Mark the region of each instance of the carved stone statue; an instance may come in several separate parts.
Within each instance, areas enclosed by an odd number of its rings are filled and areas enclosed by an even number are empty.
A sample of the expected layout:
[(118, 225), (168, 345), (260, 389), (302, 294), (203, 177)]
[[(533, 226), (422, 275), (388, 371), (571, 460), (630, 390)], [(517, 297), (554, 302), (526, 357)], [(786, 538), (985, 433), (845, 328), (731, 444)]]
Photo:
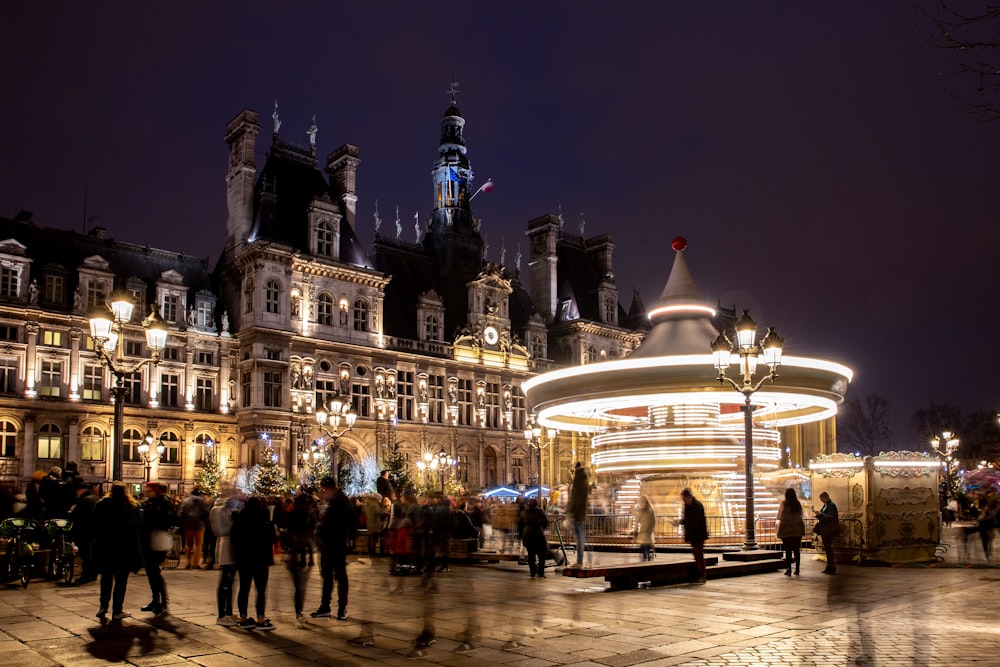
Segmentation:
[(276, 99), (274, 105), (274, 110), (272, 115), (273, 123), (273, 130), (274, 134), (278, 134), (281, 124), (278, 113), (278, 104)]
[(396, 381), (395, 376), (390, 374), (387, 380), (387, 390), (388, 398), (394, 400), (396, 397)]
[(316, 118), (314, 114), (312, 118), (312, 123), (306, 133), (309, 137), (309, 142), (311, 147), (315, 147), (316, 143), (316, 135), (318, 131), (318, 127), (316, 125)]
[(73, 299), (73, 307), (74, 311), (80, 311), (82, 308), (82, 298), (79, 287), (74, 290)]
[(230, 324), (229, 323), (228, 311), (224, 310), (221, 321), (221, 329), (223, 333), (229, 333), (230, 329), (229, 328)]
[(189, 306), (187, 313), (187, 325), (193, 327), (196, 323), (196, 319), (195, 310), (193, 306)]
[(39, 288), (37, 280), (33, 280), (29, 286), (29, 305), (37, 305), (39, 297)]

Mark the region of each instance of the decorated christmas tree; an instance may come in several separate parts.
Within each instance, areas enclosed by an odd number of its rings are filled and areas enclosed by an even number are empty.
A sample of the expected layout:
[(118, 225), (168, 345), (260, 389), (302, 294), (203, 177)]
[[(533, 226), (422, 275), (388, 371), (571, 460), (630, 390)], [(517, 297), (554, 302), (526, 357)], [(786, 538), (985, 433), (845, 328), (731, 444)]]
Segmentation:
[(218, 493), (223, 476), (223, 471), (220, 466), (217, 458), (213, 453), (207, 455), (203, 466), (196, 476), (195, 479), (196, 486), (202, 490), (207, 495), (214, 496)]
[(279, 464), (279, 457), (274, 451), (271, 441), (267, 439), (262, 453), (261, 460), (256, 466), (256, 482), (254, 486), (254, 494), (264, 496), (282, 494), (288, 486), (285, 473)]
[(398, 441), (394, 439), (387, 447), (383, 462), (383, 468), (388, 471), (388, 475), (398, 495), (404, 490), (414, 490), (414, 483), (410, 476), (407, 460), (402, 452)]

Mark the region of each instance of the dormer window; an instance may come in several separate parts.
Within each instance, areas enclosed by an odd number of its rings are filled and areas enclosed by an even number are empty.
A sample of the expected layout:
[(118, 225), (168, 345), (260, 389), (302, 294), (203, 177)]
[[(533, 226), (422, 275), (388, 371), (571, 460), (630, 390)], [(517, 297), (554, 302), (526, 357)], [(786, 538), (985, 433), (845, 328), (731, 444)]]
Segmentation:
[(244, 293), (244, 313), (249, 314), (253, 312), (253, 305), (254, 283), (252, 278), (248, 278), (246, 282), (246, 287)]
[(428, 341), (440, 341), (440, 324), (436, 315), (428, 315), (425, 320), (424, 333), (424, 339)]
[(0, 296), (10, 297), (14, 297), (18, 296), (20, 283), (20, 279), (21, 267), (12, 267), (4, 266), (0, 268)]
[(280, 314), (280, 298), (281, 286), (278, 280), (274, 279), (269, 279), (265, 286), (265, 309), (267, 313)]
[(325, 220), (318, 223), (316, 230), (316, 254), (322, 256), (333, 257), (333, 232), (331, 223)]

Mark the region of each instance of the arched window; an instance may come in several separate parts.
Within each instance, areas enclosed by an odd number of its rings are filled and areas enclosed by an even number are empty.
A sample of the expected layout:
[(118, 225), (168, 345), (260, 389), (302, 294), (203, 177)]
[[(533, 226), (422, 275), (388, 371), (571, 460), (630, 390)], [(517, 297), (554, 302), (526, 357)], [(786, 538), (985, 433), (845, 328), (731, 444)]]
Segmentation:
[(254, 282), (252, 278), (248, 278), (246, 282), (246, 286), (244, 294), (244, 313), (253, 313)]
[(7, 457), (12, 457), (16, 456), (16, 451), (17, 429), (14, 423), (7, 420), (0, 420), (0, 456)]
[(322, 221), (317, 225), (316, 232), (316, 254), (328, 257), (333, 257), (333, 233), (332, 226), (329, 221)]
[(433, 315), (428, 315), (425, 320), (425, 340), (432, 341), (440, 340), (440, 325), (437, 316)]
[(161, 458), (161, 463), (175, 464), (179, 462), (180, 439), (176, 432), (170, 431), (166, 431), (160, 435), (160, 441), (165, 447), (165, 451)]
[(326, 326), (332, 326), (334, 323), (334, 316), (335, 302), (333, 296), (325, 292), (319, 295), (317, 309), (317, 323)]
[(99, 461), (104, 459), (105, 433), (99, 426), (87, 426), (81, 430), (80, 436), (81, 450), (81, 459), (85, 461)]
[(280, 314), (280, 296), (281, 286), (278, 280), (271, 279), (266, 282), (265, 289), (265, 310), (267, 313)]
[(194, 453), (196, 465), (204, 465), (211, 457), (215, 455), (215, 443), (213, 438), (207, 433), (199, 433), (195, 439)]
[[(123, 461), (138, 462), (141, 460), (140, 454), (138, 448), (143, 442), (144, 435), (135, 429), (126, 429), (123, 434)], [(155, 449), (154, 452), (150, 456), (155, 456)], [(152, 446), (155, 448), (155, 442)]]
[(38, 431), (38, 459), (60, 459), (62, 456), (61, 444), (62, 446), (62, 436), (60, 427), (51, 423), (46, 423), (41, 426)]
[(353, 329), (356, 331), (364, 332), (369, 330), (368, 311), (369, 310), (367, 302), (362, 299), (357, 299), (354, 304)]

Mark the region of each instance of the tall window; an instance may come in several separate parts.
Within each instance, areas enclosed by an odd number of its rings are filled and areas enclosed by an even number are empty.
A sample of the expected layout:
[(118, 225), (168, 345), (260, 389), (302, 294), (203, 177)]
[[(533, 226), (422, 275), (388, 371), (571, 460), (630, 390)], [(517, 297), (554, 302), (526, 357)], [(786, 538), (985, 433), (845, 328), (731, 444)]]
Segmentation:
[(430, 375), (428, 378), (429, 410), (428, 419), (430, 423), (445, 423), (445, 404), (444, 400), (445, 392), (445, 377), (440, 375)]
[(177, 407), (179, 404), (179, 390), (180, 386), (179, 375), (174, 373), (162, 373), (161, 380), (160, 402), (162, 406), (169, 407)]
[(324, 221), (317, 224), (316, 254), (329, 257), (333, 257), (333, 233), (331, 223)]
[(503, 424), (501, 416), (501, 406), (500, 385), (497, 383), (487, 383), (485, 397), (487, 412), (487, 421), (486, 426), (492, 428), (501, 428)]
[(265, 312), (276, 314), (280, 313), (280, 295), (281, 287), (279, 282), (275, 279), (269, 279), (265, 286)]
[(16, 449), (17, 431), (14, 423), (6, 420), (0, 420), (0, 456), (7, 457), (12, 457), (16, 456)]
[(334, 315), (335, 303), (333, 297), (327, 293), (323, 293), (318, 296), (317, 311), (317, 322), (322, 325), (331, 326), (334, 324)]
[(370, 406), (370, 388), (368, 384), (354, 383), (352, 386), (352, 403), (357, 413), (358, 417), (369, 417), (371, 413)]
[(210, 411), (214, 410), (214, 382), (212, 378), (202, 377), (196, 378), (196, 390), (195, 401), (196, 409), (203, 411)]
[(40, 382), (37, 393), (41, 396), (57, 397), (61, 395), (62, 375), (62, 361), (52, 361), (42, 360), (41, 365)]
[[(199, 433), (196, 437), (194, 447), (195, 464), (200, 465), (204, 465), (207, 461), (210, 455), (214, 453), (215, 444), (211, 437), (205, 433)], [(208, 443), (212, 443), (211, 447)]]
[(208, 301), (202, 300), (197, 302), (197, 326), (207, 328), (213, 326), (213, 310), (210, 302)]
[(57, 347), (62, 347), (62, 331), (44, 330), (42, 337), (42, 344)]
[(437, 316), (433, 315), (428, 315), (425, 320), (425, 340), (430, 341), (436, 341), (440, 340), (440, 325)]
[(363, 332), (368, 331), (369, 327), (368, 316), (368, 304), (362, 299), (357, 299), (354, 304), (353, 327), (354, 330)]
[(62, 276), (50, 275), (46, 275), (44, 279), (44, 283), (43, 300), (48, 303), (57, 304), (63, 303), (64, 299), (64, 279)]
[(38, 431), (38, 459), (59, 459), (62, 455), (61, 447), (62, 441), (61, 429), (57, 425), (50, 423), (46, 423), (41, 426)]
[(281, 407), (282, 401), (282, 380), (283, 372), (275, 370), (273, 371), (263, 371), (263, 388), (264, 392), (263, 399), (264, 405), (268, 407)]
[(253, 312), (253, 305), (254, 283), (251, 277), (246, 280), (246, 287), (244, 291), (244, 313), (248, 314)]
[(18, 375), (18, 360), (15, 358), (0, 358), (0, 393), (16, 393)]
[(162, 463), (175, 464), (179, 462), (180, 440), (176, 432), (168, 431), (161, 434), (160, 441), (165, 447), (164, 455), (160, 458)]
[(531, 354), (533, 358), (539, 359), (544, 358), (545, 345), (544, 344), (544, 339), (542, 335), (533, 335), (531, 338)]
[(459, 424), (467, 426), (473, 425), (473, 383), (471, 379), (462, 379), (460, 378), (457, 383), (459, 412)]
[(329, 380), (317, 380), (315, 383), (315, 403), (316, 407), (327, 406), (329, 401), (337, 394), (339, 383)]
[(142, 397), (141, 391), (142, 383), (141, 371), (136, 371), (123, 377), (123, 382), (125, 390), (124, 404), (129, 404), (136, 405), (141, 403)]
[(87, 283), (87, 307), (92, 308), (98, 305), (104, 304), (105, 300), (105, 292), (104, 285), (99, 281), (91, 279)]
[(252, 376), (250, 371), (241, 371), (241, 399), (243, 407), (249, 407), (251, 404)]
[(141, 460), (138, 447), (142, 444), (144, 436), (137, 429), (126, 429), (123, 433), (123, 449), (122, 456), (124, 461), (137, 462)]
[(0, 267), (0, 296), (13, 297), (18, 296), (19, 284), (19, 275), (17, 270), (13, 268)]
[(413, 419), (414, 409), (414, 373), (411, 371), (397, 371), (397, 415), (398, 419), (408, 421)]
[(105, 434), (98, 426), (89, 426), (82, 429), (80, 434), (81, 452), (81, 458), (85, 461), (98, 461), (104, 459), (104, 454)]
[(87, 364), (83, 366), (82, 389), (82, 398), (85, 400), (101, 400), (103, 397), (103, 383), (104, 371), (102, 365), (92, 364)]
[(523, 431), (526, 425), (526, 416), (525, 397), (519, 385), (511, 388), (512, 409), (513, 415), (512, 414), (513, 421), (511, 428), (516, 431)]
[(511, 456), (511, 467), (512, 481), (516, 484), (520, 484), (524, 483), (524, 461), (522, 456)]
[(164, 294), (162, 303), (161, 314), (164, 320), (173, 323), (178, 323), (179, 300), (178, 296), (174, 294)]

